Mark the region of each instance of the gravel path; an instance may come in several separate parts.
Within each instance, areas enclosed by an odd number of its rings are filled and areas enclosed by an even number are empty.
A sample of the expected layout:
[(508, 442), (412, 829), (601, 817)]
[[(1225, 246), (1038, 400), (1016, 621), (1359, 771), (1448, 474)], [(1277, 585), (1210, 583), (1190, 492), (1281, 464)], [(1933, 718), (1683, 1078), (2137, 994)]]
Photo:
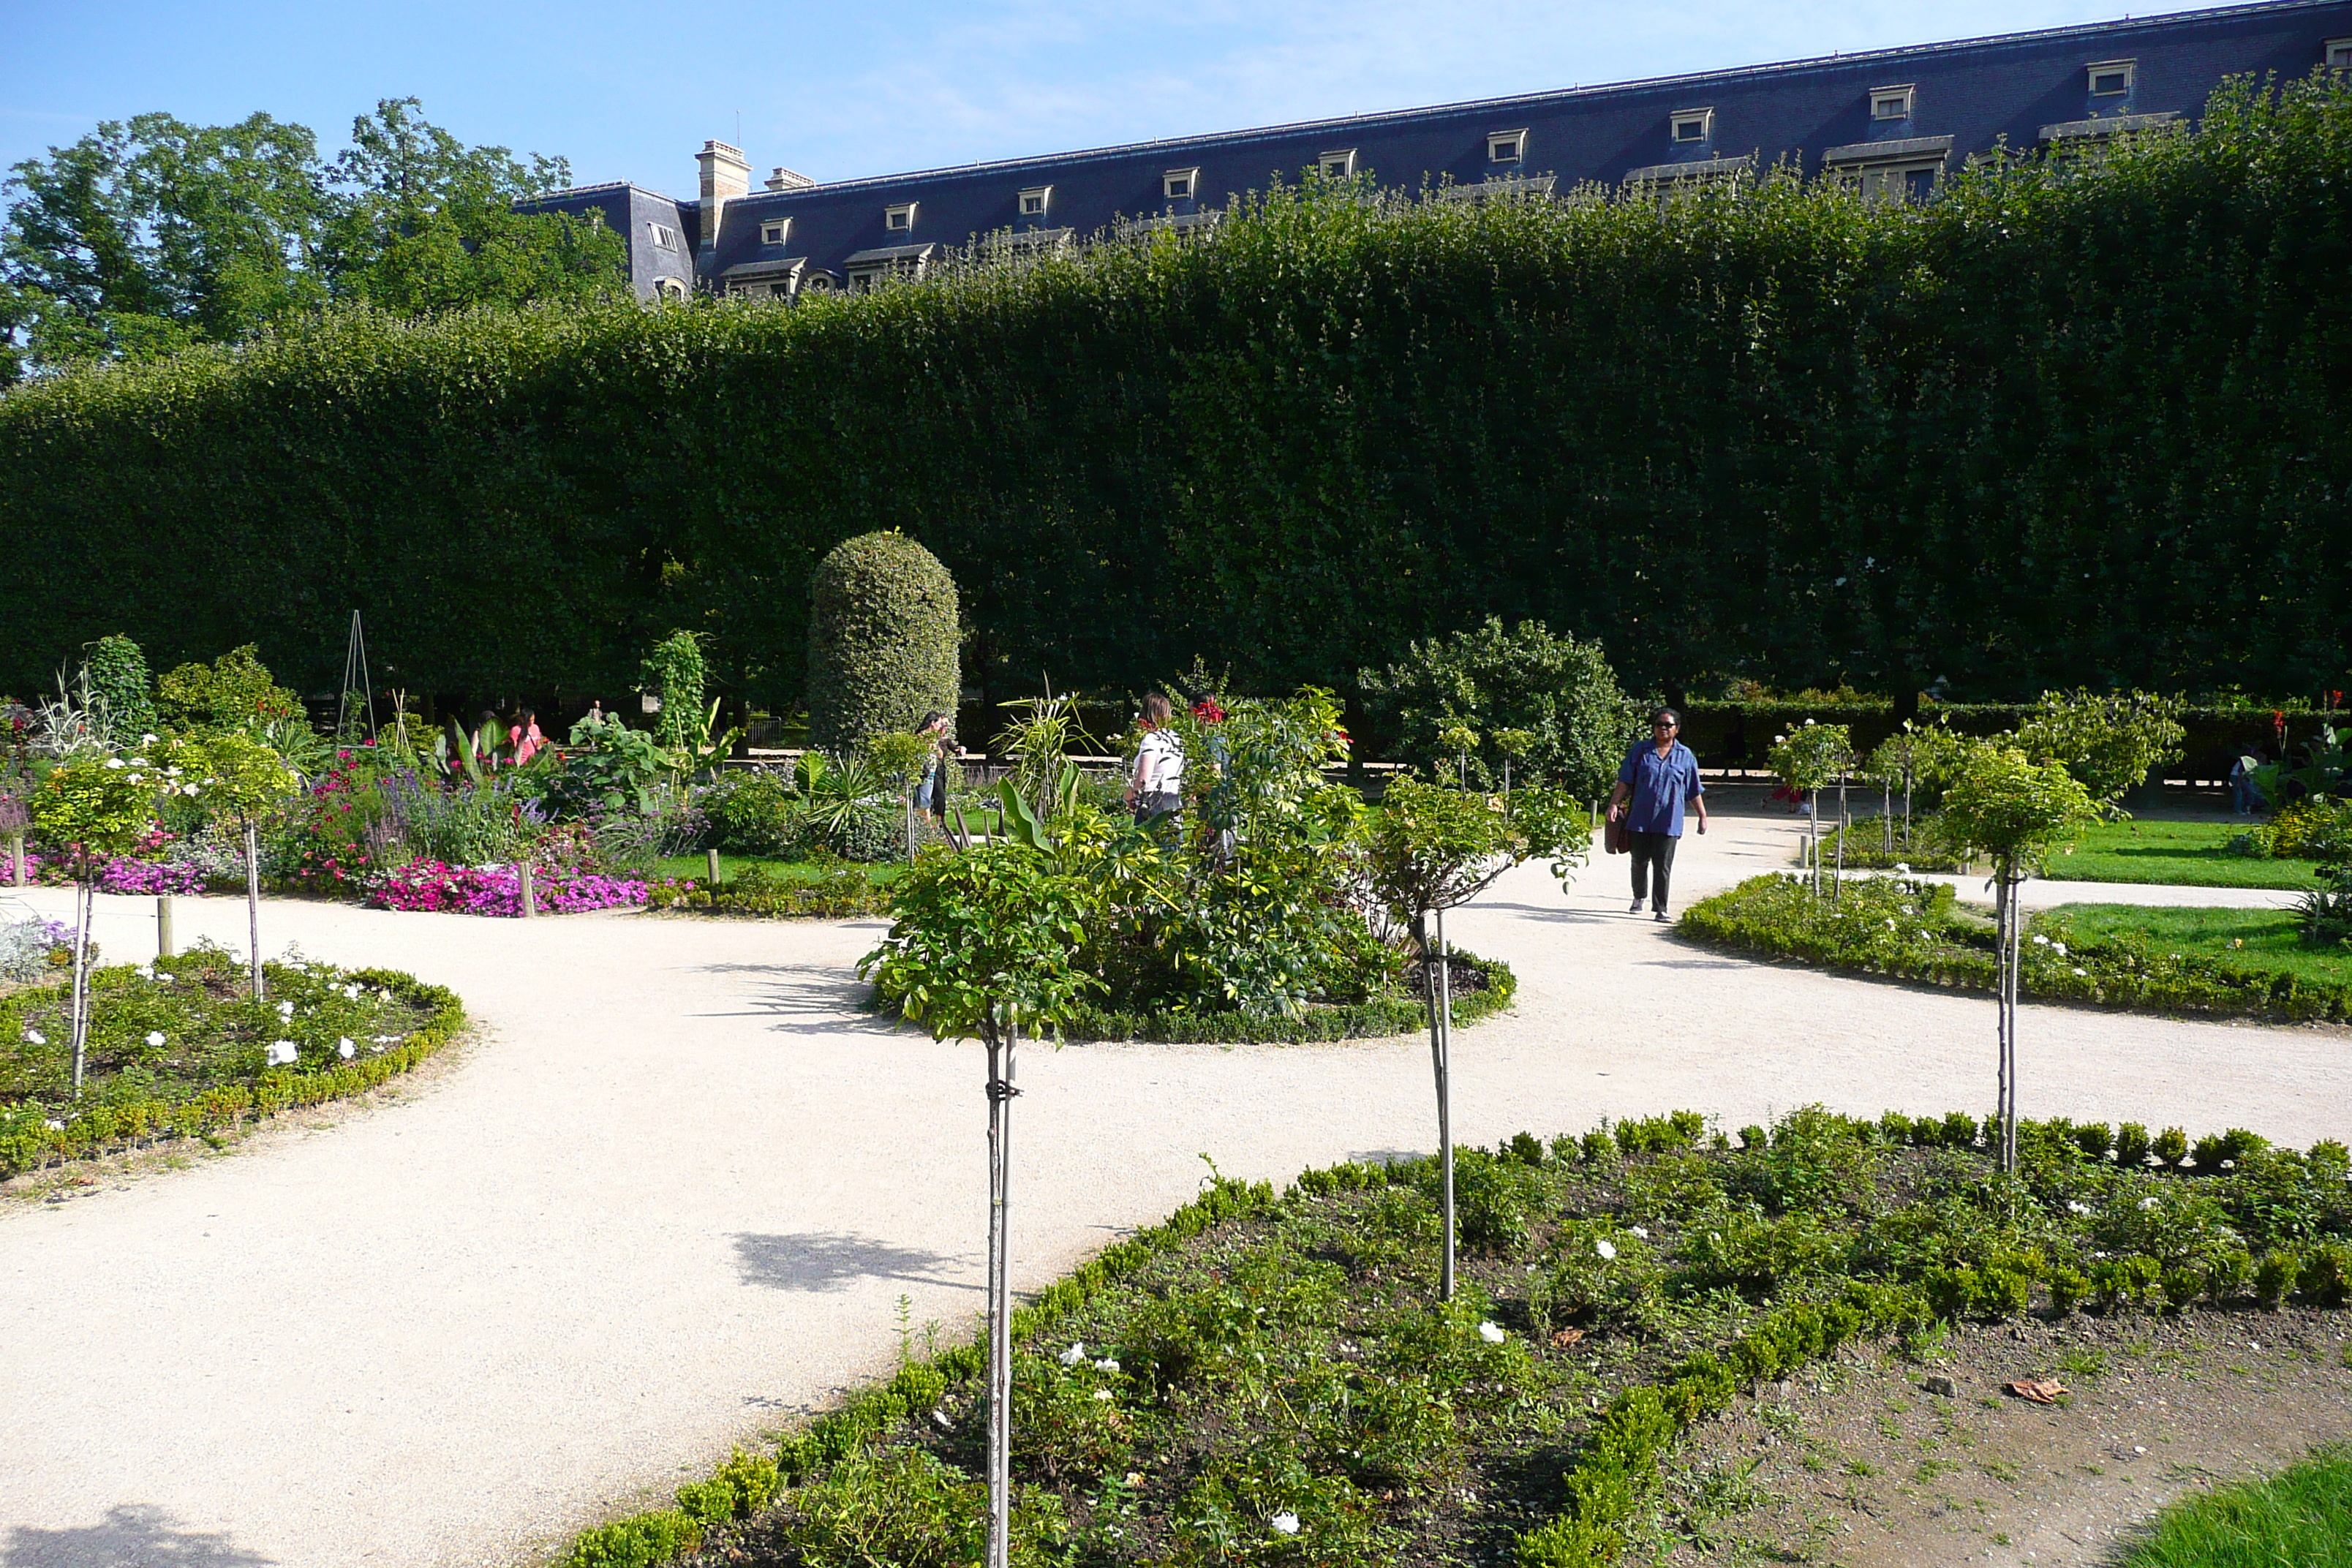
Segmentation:
[[(406, 969), (458, 989), (486, 1029), (482, 1043), (407, 1100), (335, 1119), (299, 1116), (226, 1156), (55, 1204), (0, 1206), (0, 1564), (423, 1567), (522, 1561), (604, 1512), (653, 1500), (757, 1432), (890, 1363), (898, 1300), (961, 1333), (979, 1302), (984, 1221), (983, 1107), (977, 1047), (934, 1044), (856, 1014), (851, 966), (878, 923), (768, 925), (612, 914), (514, 922), (277, 902), (264, 911), (267, 945)], [(1518, 970), (1517, 1010), (1457, 1038), (1457, 1125), (1465, 1142), (1692, 1105), (1734, 1126), (1815, 1100), (1849, 1110), (1982, 1109), (1992, 1100), (1992, 1011), (1983, 1000), (1757, 964), (1689, 947), (1626, 911), (1622, 860), (1595, 867), (1565, 896), (1539, 868), (1518, 871), (1452, 922), (1455, 939)], [(1308, 1163), (1432, 1146), (1428, 1060), (1419, 1040), (1298, 1047), (1095, 1047), (1024, 1052), (1016, 1138), (1017, 1279), (1032, 1287), (1196, 1191), (1206, 1151), (1229, 1175), (1284, 1179)], [(2296, 1142), (2352, 1133), (2352, 1077), (2341, 1032), (2184, 1023), (2031, 1006), (2022, 1011), (2028, 1112), (2257, 1129)], [(1712, 837), (1685, 840), (1680, 900), (1788, 861), (1790, 822), (1720, 816)], [(152, 952), (152, 901), (102, 899), (98, 935), (115, 960)], [(241, 940), (240, 902), (180, 900), (180, 939)], [(20, 901), (61, 916), (68, 895), (42, 889)]]

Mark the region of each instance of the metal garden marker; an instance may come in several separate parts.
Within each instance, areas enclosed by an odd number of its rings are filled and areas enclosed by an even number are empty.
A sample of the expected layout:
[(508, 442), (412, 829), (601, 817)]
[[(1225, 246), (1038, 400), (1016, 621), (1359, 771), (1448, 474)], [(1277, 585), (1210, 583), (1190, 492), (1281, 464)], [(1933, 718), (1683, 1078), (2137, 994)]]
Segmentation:
[(987, 1568), (1009, 1568), (1009, 1457), (1011, 1394), (1009, 1257), (1010, 1100), (1020, 1092), (1014, 1083), (1018, 1026), (1003, 1028), (1002, 1043), (992, 1037), (987, 1044), (991, 1198), (988, 1271), (989, 1355), (987, 1408), (988, 1522)]

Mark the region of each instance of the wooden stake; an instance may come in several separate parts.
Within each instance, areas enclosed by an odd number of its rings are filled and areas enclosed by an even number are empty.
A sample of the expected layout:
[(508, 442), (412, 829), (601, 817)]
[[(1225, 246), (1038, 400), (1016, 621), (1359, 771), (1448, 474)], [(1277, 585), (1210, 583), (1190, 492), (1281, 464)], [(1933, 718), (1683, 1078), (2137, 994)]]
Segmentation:
[(156, 905), (157, 945), (159, 957), (168, 958), (175, 955), (172, 899), (168, 893), (157, 896)]
[(988, 1044), (990, 1129), (989, 1345), (987, 1414), (988, 1568), (1009, 1568), (1009, 1462), (1011, 1397), (1009, 1242), (1010, 1100), (1019, 1092), (1014, 1083), (1017, 1029), (1006, 1028), (1001, 1044), (992, 1038)]
[(1444, 910), (1433, 910), (1433, 931), (1431, 945), (1435, 973), (1423, 976), (1432, 995), (1433, 1061), (1438, 1108), (1443, 1243), (1439, 1295), (1444, 1301), (1453, 1299), (1455, 1284), (1455, 1228), (1454, 1163), (1450, 1122), (1450, 965), (1444, 928)]
[(720, 870), (718, 849), (709, 847), (706, 851), (708, 889), (715, 895), (720, 882)]
[(520, 917), (526, 919), (536, 918), (537, 912), (533, 868), (527, 860), (519, 867)]

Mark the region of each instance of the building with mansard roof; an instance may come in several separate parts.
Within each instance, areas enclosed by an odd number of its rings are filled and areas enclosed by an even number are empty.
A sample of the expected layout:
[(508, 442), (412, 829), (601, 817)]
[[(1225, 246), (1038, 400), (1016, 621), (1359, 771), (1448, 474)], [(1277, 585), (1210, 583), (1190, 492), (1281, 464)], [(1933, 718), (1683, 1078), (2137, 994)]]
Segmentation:
[(2117, 134), (2188, 123), (2225, 77), (2297, 79), (2323, 65), (2352, 69), (2352, 0), (2274, 0), (2261, 4), (1549, 92), (830, 183), (778, 167), (754, 190), (745, 153), (715, 140), (700, 151), (698, 197), (680, 201), (625, 183), (573, 188), (527, 205), (535, 210), (594, 211), (628, 239), (632, 285), (643, 299), (705, 292), (793, 299), (804, 290), (858, 289), (916, 275), (951, 250), (981, 244), (1013, 253), (1071, 245), (1126, 223), (1192, 227), (1211, 223), (1239, 195), (1317, 171), (1449, 200), (1562, 196), (1580, 188), (1657, 189), (1742, 176), (1780, 163), (1892, 199), (1927, 199), (1951, 170), (1994, 149), (2084, 149)]

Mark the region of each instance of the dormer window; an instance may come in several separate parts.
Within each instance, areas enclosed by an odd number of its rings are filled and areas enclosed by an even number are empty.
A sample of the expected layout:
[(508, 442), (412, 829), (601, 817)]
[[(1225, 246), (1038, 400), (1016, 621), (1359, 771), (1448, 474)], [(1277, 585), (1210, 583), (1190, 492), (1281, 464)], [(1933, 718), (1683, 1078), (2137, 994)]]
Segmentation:
[(763, 246), (782, 246), (787, 243), (792, 220), (787, 218), (762, 221), (761, 227), (761, 239)]
[(1049, 185), (1021, 190), (1018, 194), (1018, 213), (1023, 217), (1042, 217), (1047, 214), (1053, 187)]
[(1516, 163), (1524, 161), (1528, 132), (1524, 129), (1489, 133), (1486, 139), (1489, 161), (1495, 163)]
[(1165, 171), (1163, 177), (1163, 199), (1171, 201), (1189, 200), (1196, 197), (1199, 184), (1199, 170), (1195, 167)]
[(1913, 115), (1915, 88), (1910, 85), (1876, 88), (1871, 92), (1872, 119), (1881, 121), (1907, 120)]
[(2087, 68), (2088, 90), (2091, 96), (2120, 96), (2128, 94), (2134, 84), (2137, 61), (2122, 60), (2094, 64)]
[(1318, 159), (1319, 169), (1325, 179), (1344, 180), (1352, 177), (1355, 172), (1357, 153), (1354, 149), (1322, 153)]
[(2330, 68), (2352, 70), (2352, 37), (2340, 37), (2327, 40), (2323, 47), (2325, 65)]
[(647, 226), (650, 242), (655, 247), (674, 252), (678, 248), (678, 234), (675, 228), (656, 222), (649, 222)]
[(915, 225), (919, 204), (911, 202), (886, 206), (885, 218), (886, 230), (898, 233), (910, 232)]
[(1677, 145), (1696, 145), (1706, 142), (1711, 138), (1713, 108), (1699, 108), (1675, 111), (1671, 115), (1671, 141)]

